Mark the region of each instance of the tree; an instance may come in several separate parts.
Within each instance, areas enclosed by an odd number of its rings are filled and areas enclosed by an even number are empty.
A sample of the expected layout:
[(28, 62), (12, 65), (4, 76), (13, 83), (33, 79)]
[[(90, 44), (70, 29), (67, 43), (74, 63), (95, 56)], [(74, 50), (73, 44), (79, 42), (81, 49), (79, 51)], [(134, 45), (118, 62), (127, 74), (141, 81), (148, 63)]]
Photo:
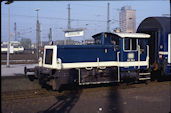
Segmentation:
[(31, 42), (32, 44), (31, 39), (27, 38), (22, 38), (21, 41), (21, 45), (26, 49), (32, 48), (31, 47)]

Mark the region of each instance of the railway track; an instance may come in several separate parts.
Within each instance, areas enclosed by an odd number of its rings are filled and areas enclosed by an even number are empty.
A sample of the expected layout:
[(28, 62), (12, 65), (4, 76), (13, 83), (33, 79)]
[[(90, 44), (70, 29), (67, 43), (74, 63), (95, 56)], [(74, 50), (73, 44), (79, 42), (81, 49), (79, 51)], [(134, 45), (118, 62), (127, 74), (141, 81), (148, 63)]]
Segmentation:
[[(13, 91), (3, 92), (1, 93), (1, 97), (2, 101), (7, 102), (16, 101), (22, 99), (36, 98), (40, 97), (53, 96), (60, 96), (65, 94), (69, 94), (73, 92), (73, 90), (66, 90), (62, 92), (55, 91), (43, 89), (43, 88), (41, 89), (27, 90)], [(85, 92), (87, 92), (91, 91), (91, 89), (97, 90), (102, 89), (102, 90), (110, 87), (96, 87), (98, 86), (94, 87), (96, 86), (90, 88), (90, 86), (85, 87), (87, 86), (83, 87), (82, 87), (76, 90), (80, 90), (84, 89)], [(115, 88), (127, 88), (129, 87), (130, 89), (130, 86), (120, 86)]]
[[(15, 54), (17, 53), (11, 54), (10, 53), (10, 58), (9, 58), (10, 60), (10, 64), (24, 64), (22, 63), (27, 64), (37, 63), (37, 59), (36, 54), (33, 54), (26, 52), (23, 53), (21, 53)], [(6, 64), (7, 58), (7, 54), (5, 54), (1, 53), (1, 64)]]
[(15, 101), (18, 100), (23, 99), (34, 98), (48, 96), (57, 96), (61, 95), (60, 93), (53, 91), (49, 91), (45, 89), (37, 89), (35, 90), (27, 90), (15, 91), (5, 92), (1, 93), (1, 97), (2, 101), (7, 102)]
[(120, 89), (137, 88), (145, 87), (147, 86), (152, 87), (150, 86), (158, 85), (160, 86), (162, 84), (170, 84), (170, 80), (169, 82), (164, 82), (160, 83), (156, 82), (151, 82), (147, 84), (132, 84), (128, 85), (126, 84), (116, 85), (112, 86), (114, 85), (93, 86), (89, 86), (79, 87), (75, 90), (69, 89), (69, 91), (66, 87), (67, 90), (65, 90), (62, 92), (54, 91), (45, 89), (41, 88), (43, 89), (26, 90), (14, 91), (2, 92), (1, 94), (1, 98), (3, 102), (7, 102), (7, 103), (12, 101), (16, 101), (22, 99), (37, 98), (41, 97), (54, 96), (60, 96), (68, 94), (70, 94), (74, 93), (74, 91), (84, 90), (84, 92), (89, 92), (101, 90), (110, 90), (112, 89), (113, 91), (117, 89), (117, 90)]

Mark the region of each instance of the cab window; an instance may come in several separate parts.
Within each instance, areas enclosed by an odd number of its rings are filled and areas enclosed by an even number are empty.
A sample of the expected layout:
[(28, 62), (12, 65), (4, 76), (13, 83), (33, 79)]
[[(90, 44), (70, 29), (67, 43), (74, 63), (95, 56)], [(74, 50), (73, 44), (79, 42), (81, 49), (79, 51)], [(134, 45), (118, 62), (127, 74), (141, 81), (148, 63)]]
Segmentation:
[(115, 35), (111, 35), (110, 42), (113, 46), (114, 44), (114, 51), (115, 51), (120, 49), (120, 45), (119, 42), (120, 44), (119, 37)]
[(124, 41), (124, 50), (137, 50), (137, 39), (133, 38), (125, 38)]
[(145, 40), (143, 39), (139, 39), (140, 50), (141, 49), (145, 49), (146, 45)]
[(45, 64), (52, 64), (53, 53), (53, 49), (46, 49)]
[(98, 35), (95, 39), (95, 44), (100, 45), (102, 44), (101, 37), (99, 36)]
[(119, 45), (119, 38), (114, 36), (111, 36), (111, 41), (110, 39), (111, 44), (115, 45)]

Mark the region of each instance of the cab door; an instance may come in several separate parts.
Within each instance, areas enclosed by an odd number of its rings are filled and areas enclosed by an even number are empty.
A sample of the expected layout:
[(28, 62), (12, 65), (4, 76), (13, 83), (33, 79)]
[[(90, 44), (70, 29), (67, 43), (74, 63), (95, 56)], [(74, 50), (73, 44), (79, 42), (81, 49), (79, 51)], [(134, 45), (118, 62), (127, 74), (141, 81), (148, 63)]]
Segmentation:
[(139, 44), (138, 48), (139, 56), (138, 55), (139, 59), (138, 57), (139, 61), (146, 61), (147, 53), (147, 48), (148, 40), (146, 39), (138, 39), (138, 46)]

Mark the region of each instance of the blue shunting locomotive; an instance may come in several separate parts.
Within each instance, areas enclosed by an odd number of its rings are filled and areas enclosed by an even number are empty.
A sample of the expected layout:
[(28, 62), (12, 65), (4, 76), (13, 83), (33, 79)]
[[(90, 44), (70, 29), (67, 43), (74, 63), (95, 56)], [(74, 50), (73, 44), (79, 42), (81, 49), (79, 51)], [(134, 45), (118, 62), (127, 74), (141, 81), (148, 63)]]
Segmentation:
[(171, 21), (170, 23), (171, 18), (169, 17), (149, 17), (145, 19), (140, 23), (140, 24), (137, 30), (137, 33), (146, 33), (150, 35), (151, 37), (149, 40), (149, 47), (150, 53), (149, 51), (150, 60), (149, 62), (152, 68), (151, 74), (151, 78), (160, 80), (164, 78), (169, 78), (170, 80), (171, 76), (170, 77), (171, 73), (171, 31), (170, 27)]
[(65, 84), (74, 83), (78, 83), (79, 85), (94, 84), (106, 83), (115, 82), (123, 82), (129, 80), (145, 80), (150, 79), (149, 64), (149, 49), (148, 40), (150, 39), (150, 35), (143, 33), (118, 33), (106, 32), (102, 32), (92, 36), (94, 39), (94, 44), (90, 45), (48, 45), (44, 47), (44, 56), (40, 61), (38, 66), (32, 69), (25, 68), (25, 73), (30, 72), (35, 72), (34, 78), (38, 78), (40, 84), (43, 85), (50, 81), (54, 90), (58, 90), (61, 85)]

